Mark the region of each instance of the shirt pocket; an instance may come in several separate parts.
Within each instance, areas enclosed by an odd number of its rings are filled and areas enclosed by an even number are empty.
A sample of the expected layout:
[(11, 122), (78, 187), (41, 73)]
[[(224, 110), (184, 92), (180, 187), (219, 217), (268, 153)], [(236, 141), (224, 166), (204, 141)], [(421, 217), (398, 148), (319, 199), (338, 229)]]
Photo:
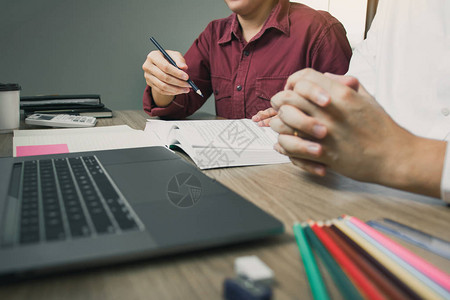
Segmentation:
[(286, 82), (289, 76), (280, 76), (278, 77), (264, 77), (256, 78), (256, 84), (255, 88), (256, 96), (257, 98), (262, 99), (268, 101), (277, 93), (283, 90)]
[(211, 80), (214, 96), (215, 97), (216, 113), (219, 117), (232, 118), (232, 108), (231, 104), (232, 92), (232, 84), (231, 80), (223, 77), (211, 76)]

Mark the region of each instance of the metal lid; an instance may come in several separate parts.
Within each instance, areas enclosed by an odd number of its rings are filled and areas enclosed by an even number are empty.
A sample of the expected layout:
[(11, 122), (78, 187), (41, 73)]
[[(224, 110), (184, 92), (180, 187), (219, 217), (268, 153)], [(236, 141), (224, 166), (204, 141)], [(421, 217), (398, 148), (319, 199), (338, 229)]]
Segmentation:
[(10, 83), (6, 84), (0, 83), (0, 91), (14, 91), (21, 90), (21, 88), (19, 84), (15, 83)]

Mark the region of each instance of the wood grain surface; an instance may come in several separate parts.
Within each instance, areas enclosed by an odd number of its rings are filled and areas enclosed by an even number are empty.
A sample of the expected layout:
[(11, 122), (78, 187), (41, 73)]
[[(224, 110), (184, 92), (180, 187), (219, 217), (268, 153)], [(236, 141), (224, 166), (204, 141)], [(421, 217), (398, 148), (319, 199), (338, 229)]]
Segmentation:
[[(371, 184), (361, 183), (331, 172), (324, 179), (309, 175), (291, 164), (272, 165), (218, 169), (203, 171), (209, 176), (214, 178), (284, 222), (286, 234), (270, 239), (152, 259), (70, 273), (54, 275), (36, 279), (0, 285), (0, 299), (10, 300), (27, 299), (86, 299), (221, 299), (223, 291), (222, 285), (225, 278), (234, 276), (233, 266), (235, 258), (246, 255), (257, 255), (275, 272), (274, 299), (311, 299), (312, 297), (292, 231), (292, 225), (297, 221), (332, 219), (343, 214), (353, 215), (365, 221), (372, 219), (389, 218), (414, 227), (444, 239), (450, 240), (450, 209), (440, 200), (403, 192)], [(115, 111), (112, 119), (99, 119), (98, 126), (106, 126), (126, 124), (135, 129), (143, 129), (148, 116), (142, 111)], [(410, 250), (444, 270), (450, 273), (450, 261), (419, 248), (395, 239)], [(12, 156), (12, 134), (0, 134), (0, 156)], [(325, 280), (331, 287), (333, 299), (341, 299), (327, 274)], [(22, 129), (38, 128), (22, 124)]]

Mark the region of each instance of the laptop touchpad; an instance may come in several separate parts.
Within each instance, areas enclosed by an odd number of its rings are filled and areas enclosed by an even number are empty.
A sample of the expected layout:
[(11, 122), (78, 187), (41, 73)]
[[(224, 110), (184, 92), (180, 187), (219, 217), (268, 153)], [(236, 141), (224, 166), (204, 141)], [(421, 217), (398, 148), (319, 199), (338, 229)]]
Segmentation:
[[(189, 180), (195, 185), (199, 185), (198, 187), (201, 192), (202, 197), (220, 193), (225, 193), (227, 189), (210, 178), (203, 174), (194, 167), (180, 160), (167, 160), (163, 161), (143, 162), (120, 164), (108, 165), (104, 166), (112, 178), (127, 200), (131, 203), (137, 203), (166, 200), (174, 194), (172, 192), (178, 188), (183, 189), (183, 180)], [(184, 192), (180, 190), (180, 193)]]

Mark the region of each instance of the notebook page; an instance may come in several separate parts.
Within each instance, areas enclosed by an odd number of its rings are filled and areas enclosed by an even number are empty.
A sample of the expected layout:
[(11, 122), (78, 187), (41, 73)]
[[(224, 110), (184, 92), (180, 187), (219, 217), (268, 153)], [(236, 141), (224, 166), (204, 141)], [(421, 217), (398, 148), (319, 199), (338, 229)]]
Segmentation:
[[(248, 119), (240, 119), (238, 120), (229, 120), (185, 121), (159, 121), (176, 127), (176, 139), (183, 143), (187, 143), (193, 147), (212, 147), (236, 149), (273, 149), (273, 145), (276, 143), (278, 134), (268, 127), (261, 128), (255, 123)], [(164, 134), (170, 133), (167, 130)]]

